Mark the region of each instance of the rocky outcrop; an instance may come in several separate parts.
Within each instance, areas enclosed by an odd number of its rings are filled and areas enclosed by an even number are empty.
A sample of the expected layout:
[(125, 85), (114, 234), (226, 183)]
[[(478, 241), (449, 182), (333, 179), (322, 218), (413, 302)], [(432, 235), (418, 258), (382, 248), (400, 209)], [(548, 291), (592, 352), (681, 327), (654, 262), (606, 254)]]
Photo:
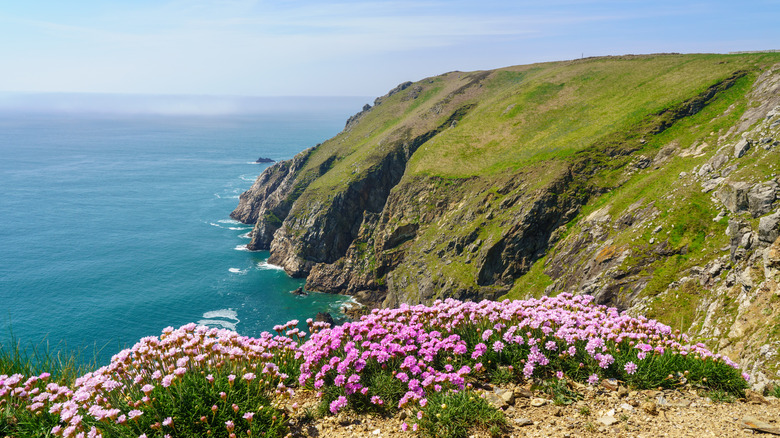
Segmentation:
[(305, 187), (305, 180), (300, 179), (298, 173), (305, 164), (313, 149), (308, 149), (295, 156), (292, 160), (282, 161), (275, 164), (266, 169), (257, 179), (250, 189), (240, 195), (238, 207), (230, 214), (231, 218), (247, 224), (255, 224), (252, 234), (252, 239), (248, 247), (253, 250), (268, 249), (273, 238), (273, 234), (282, 224), (296, 198)]

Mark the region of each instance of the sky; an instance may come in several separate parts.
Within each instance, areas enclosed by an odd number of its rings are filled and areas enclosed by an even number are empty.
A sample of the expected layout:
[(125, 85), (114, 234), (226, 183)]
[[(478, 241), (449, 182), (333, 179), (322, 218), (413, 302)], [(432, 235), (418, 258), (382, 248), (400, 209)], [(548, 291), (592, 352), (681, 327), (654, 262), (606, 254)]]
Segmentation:
[(780, 0), (703, 1), (631, 0), (476, 0), (359, 1), (235, 0), (0, 0), (0, 92), (30, 92), (245, 96), (380, 96), (403, 81), (414, 81), (453, 70), (468, 71), (592, 56), (670, 52), (711, 53), (780, 49)]

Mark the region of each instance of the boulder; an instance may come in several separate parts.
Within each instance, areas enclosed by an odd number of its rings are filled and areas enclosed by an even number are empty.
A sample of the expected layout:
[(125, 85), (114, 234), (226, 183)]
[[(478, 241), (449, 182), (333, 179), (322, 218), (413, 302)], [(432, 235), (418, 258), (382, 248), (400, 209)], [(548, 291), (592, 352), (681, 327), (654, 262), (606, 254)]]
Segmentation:
[(736, 213), (747, 210), (748, 206), (748, 197), (747, 195), (751, 187), (749, 183), (741, 182), (730, 182), (723, 185), (716, 193), (717, 198), (722, 202), (727, 209), (733, 213)]
[(290, 291), (291, 294), (301, 296), (306, 296), (309, 294), (302, 288), (304, 287), (300, 287), (292, 291)]
[(774, 181), (770, 181), (754, 185), (747, 193), (748, 208), (752, 216), (755, 218), (762, 216), (770, 212), (778, 191), (778, 184)]
[(736, 158), (740, 158), (745, 155), (745, 154), (750, 148), (751, 144), (750, 140), (742, 139), (735, 145), (734, 150), (734, 157)]
[(700, 167), (696, 173), (699, 177), (702, 177), (709, 173), (713, 172), (713, 168), (711, 164), (707, 163), (706, 163)]
[(759, 222), (758, 237), (759, 243), (765, 246), (771, 245), (780, 235), (780, 209), (773, 214), (761, 218)]
[(328, 312), (318, 312), (315, 317), (315, 321), (320, 322), (324, 322), (329, 324), (333, 327), (335, 325), (335, 321), (331, 314)]
[(724, 166), (729, 160), (729, 155), (727, 146), (722, 147), (708, 162), (713, 171), (717, 170)]

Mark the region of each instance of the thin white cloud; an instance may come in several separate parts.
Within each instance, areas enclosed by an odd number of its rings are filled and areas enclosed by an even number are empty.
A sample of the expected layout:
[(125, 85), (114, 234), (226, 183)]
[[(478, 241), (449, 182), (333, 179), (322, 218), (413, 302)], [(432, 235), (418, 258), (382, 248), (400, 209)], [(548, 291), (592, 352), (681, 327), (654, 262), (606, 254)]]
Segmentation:
[[(370, 76), (391, 75), (390, 69), (409, 72), (398, 80), (455, 69), (484, 68), (538, 60), (541, 52), (545, 60), (579, 56), (580, 52), (607, 54), (622, 43), (614, 38), (616, 26), (652, 28), (663, 20), (702, 14), (702, 4), (663, 0), (653, 3), (625, 0), (480, 1), (453, 0), (403, 1), (344, 1), (174, 0), (157, 3), (116, 2), (95, 10), (77, 11), (64, 18), (32, 11), (15, 17), (0, 14), (0, 52), (8, 69), (0, 70), (0, 87), (18, 90), (106, 91), (131, 92), (290, 94), (292, 89), (304, 92), (343, 93), (360, 81), (368, 83)], [(523, 49), (537, 54), (535, 59), (517, 59)], [(585, 40), (600, 46), (583, 47)], [(354, 93), (369, 94), (364, 87)]]

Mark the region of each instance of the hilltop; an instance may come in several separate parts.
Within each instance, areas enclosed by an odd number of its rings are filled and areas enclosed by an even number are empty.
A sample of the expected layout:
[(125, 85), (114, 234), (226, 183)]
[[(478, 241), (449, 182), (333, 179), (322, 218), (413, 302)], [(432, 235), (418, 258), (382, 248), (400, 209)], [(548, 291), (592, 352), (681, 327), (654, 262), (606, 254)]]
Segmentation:
[(266, 170), (241, 198), (232, 218), (255, 224), (249, 249), (270, 249), (270, 262), (283, 266), (289, 275), (306, 278), (308, 290), (350, 294), (370, 307), (395, 307), (402, 303), (430, 303), (439, 298), (477, 299), (522, 298), (567, 292), (593, 295), (597, 303), (655, 318), (731, 357), (753, 376), (754, 389), (765, 390), (778, 372), (780, 251), (778, 197), (780, 193), (780, 53), (671, 55), (667, 54), (592, 58), (472, 72), (453, 72), (400, 85), (349, 119), (340, 134)]

